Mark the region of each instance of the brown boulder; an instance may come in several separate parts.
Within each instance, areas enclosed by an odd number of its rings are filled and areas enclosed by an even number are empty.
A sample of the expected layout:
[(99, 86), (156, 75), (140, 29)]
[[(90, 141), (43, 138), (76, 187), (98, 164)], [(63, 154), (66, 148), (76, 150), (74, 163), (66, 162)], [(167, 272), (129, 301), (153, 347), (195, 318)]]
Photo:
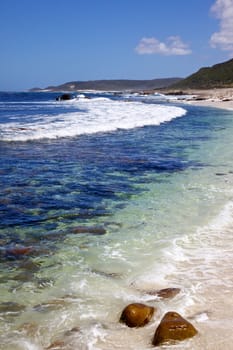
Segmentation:
[(177, 313), (175, 312), (169, 312), (164, 315), (164, 316), (156, 330), (152, 343), (153, 345), (158, 346), (164, 343), (173, 343), (177, 341), (181, 341), (185, 339), (190, 338), (196, 335), (197, 331), (191, 323), (190, 323)]
[(125, 323), (128, 327), (141, 327), (147, 324), (151, 319), (154, 313), (155, 309), (154, 307), (149, 306), (139, 303), (132, 303), (127, 306), (123, 311), (120, 318), (120, 321)]

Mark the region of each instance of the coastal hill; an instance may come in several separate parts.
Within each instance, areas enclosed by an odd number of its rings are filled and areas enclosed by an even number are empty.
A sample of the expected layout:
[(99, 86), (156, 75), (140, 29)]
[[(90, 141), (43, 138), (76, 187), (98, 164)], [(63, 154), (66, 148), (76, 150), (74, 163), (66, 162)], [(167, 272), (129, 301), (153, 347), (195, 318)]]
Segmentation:
[(222, 63), (216, 64), (211, 67), (206, 67), (202, 68), (195, 73), (180, 81), (174, 84), (171, 88), (178, 89), (201, 89), (224, 88), (233, 88), (233, 59)]
[(65, 92), (69, 92), (86, 90), (109, 91), (144, 91), (151, 92), (155, 90), (165, 90), (169, 89), (170, 91), (177, 90), (186, 90), (222, 88), (233, 88), (233, 59), (222, 63), (216, 64), (211, 67), (203, 67), (196, 72), (184, 79), (182, 78), (172, 78), (145, 80), (129, 80), (125, 79), (115, 80), (103, 80), (81, 81), (72, 81), (56, 86), (49, 86), (43, 89), (39, 88), (34, 88), (29, 91), (44, 91)]
[(30, 91), (64, 91), (68, 92), (83, 90), (111, 91), (124, 91), (128, 90), (132, 91), (149, 90), (153, 90), (163, 88), (167, 88), (183, 79), (181, 78), (167, 78), (163, 79), (141, 80), (127, 80), (123, 79), (119, 80), (104, 80), (82, 81), (76, 81), (68, 82), (58, 86), (50, 86), (44, 89), (36, 88), (31, 89)]

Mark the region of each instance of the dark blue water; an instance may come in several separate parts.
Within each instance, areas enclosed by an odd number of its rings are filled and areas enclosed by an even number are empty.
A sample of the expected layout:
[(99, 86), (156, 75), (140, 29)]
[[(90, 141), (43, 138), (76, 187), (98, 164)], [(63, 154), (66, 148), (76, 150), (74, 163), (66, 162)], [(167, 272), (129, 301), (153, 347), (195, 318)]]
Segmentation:
[[(227, 127), (227, 120), (220, 119), (217, 112), (213, 111), (211, 116), (200, 109), (188, 107), (188, 112), (186, 116), (161, 125), (107, 133), (80, 136), (72, 138), (24, 142), (0, 142), (1, 170), (1, 188), (0, 201), (1, 219), (0, 226), (5, 245), (17, 243), (26, 244), (30, 236), (50, 235), (51, 231), (57, 231), (60, 222), (65, 222), (68, 231), (61, 234), (69, 233), (69, 226), (73, 220), (82, 224), (88, 222), (95, 224), (104, 224), (111, 216), (112, 212), (125, 205), (132, 195), (140, 193), (143, 189), (143, 184), (152, 181), (168, 181), (172, 173), (183, 171), (188, 167), (197, 168), (208, 165), (205, 160), (195, 158), (195, 150), (200, 144), (213, 137), (219, 128)], [(21, 114), (28, 113), (24, 105), (24, 101), (30, 101), (34, 103), (36, 113), (45, 113), (43, 102), (55, 98), (56, 94), (47, 93), (33, 94), (26, 93), (20, 94), (7, 94), (1, 95), (3, 101), (13, 102), (15, 112), (14, 117), (19, 119)], [(1, 112), (1, 120), (9, 117), (9, 110), (5, 116), (3, 106)], [(59, 106), (55, 105), (51, 113), (57, 113)], [(164, 179), (157, 175), (164, 173)]]

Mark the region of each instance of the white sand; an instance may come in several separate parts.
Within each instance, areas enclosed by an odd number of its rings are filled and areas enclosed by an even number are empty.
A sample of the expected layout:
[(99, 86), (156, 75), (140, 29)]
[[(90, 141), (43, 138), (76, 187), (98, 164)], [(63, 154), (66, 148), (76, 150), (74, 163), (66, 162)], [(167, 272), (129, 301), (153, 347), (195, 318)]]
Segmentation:
[(200, 90), (189, 90), (186, 92), (190, 95), (196, 96), (194, 97), (188, 98), (183, 101), (187, 103), (194, 105), (203, 106), (213, 107), (217, 108), (233, 110), (233, 88), (222, 88), (222, 89)]

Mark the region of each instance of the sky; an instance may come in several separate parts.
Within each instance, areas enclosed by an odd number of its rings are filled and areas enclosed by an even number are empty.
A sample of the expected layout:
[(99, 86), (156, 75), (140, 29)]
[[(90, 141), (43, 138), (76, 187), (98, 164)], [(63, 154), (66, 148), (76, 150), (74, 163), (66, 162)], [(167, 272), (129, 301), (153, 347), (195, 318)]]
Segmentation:
[(58, 85), (66, 82), (105, 79), (151, 79), (175, 77), (186, 77), (201, 68), (229, 60), (233, 57), (233, 0), (0, 0), (0, 91), (18, 91), (38, 87), (44, 88), (51, 85)]

